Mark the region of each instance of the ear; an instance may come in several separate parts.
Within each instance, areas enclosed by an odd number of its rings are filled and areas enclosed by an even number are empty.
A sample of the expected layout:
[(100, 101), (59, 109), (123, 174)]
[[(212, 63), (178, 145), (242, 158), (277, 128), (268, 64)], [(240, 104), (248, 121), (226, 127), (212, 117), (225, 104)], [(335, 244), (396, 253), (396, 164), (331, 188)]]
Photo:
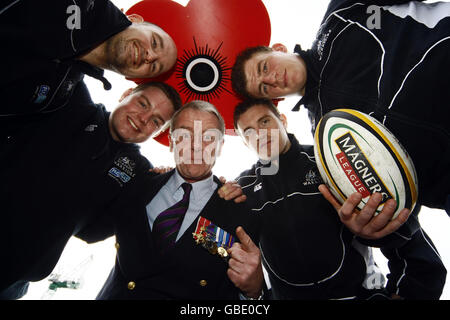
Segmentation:
[(134, 23), (140, 23), (144, 22), (144, 18), (141, 15), (137, 14), (130, 14), (132, 15), (127, 15), (128, 20), (129, 20)]
[(288, 125), (287, 121), (287, 117), (283, 114), (280, 114), (280, 119), (282, 122), (285, 128), (287, 129), (287, 123)]
[(287, 47), (284, 45), (280, 43), (276, 43), (272, 45), (272, 49), (276, 51), (278, 51), (286, 53), (287, 51)]
[(133, 89), (134, 88), (130, 88), (126, 90), (122, 95), (119, 100), (119, 102), (123, 102), (121, 101), (123, 100), (132, 93)]
[(216, 158), (220, 156), (221, 154), (224, 143), (224, 138), (222, 138), (220, 144), (217, 146), (216, 151)]

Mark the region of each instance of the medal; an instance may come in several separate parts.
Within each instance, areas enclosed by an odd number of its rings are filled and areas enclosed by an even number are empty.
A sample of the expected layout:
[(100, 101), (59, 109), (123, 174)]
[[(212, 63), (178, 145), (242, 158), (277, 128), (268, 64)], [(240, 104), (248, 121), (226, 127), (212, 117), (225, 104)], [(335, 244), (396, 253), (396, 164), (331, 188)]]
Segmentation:
[(197, 223), (197, 226), (194, 233), (193, 232), (193, 237), (197, 245), (200, 245), (209, 251), (213, 255), (217, 254), (228, 263), (229, 257), (227, 250), (231, 247), (235, 240), (233, 236), (224, 230), (219, 227), (215, 225), (209, 220), (203, 217), (200, 217)]

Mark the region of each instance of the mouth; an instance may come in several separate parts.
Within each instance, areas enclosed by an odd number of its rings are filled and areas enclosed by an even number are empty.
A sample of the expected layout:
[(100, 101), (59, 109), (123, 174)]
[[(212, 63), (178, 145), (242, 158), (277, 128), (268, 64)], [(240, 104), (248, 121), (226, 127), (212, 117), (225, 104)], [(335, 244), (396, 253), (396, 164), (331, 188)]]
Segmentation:
[(136, 43), (133, 43), (132, 46), (131, 54), (132, 56), (132, 60), (134, 65), (137, 66), (140, 64), (139, 53), (139, 48)]
[(137, 126), (130, 117), (127, 117), (127, 119), (130, 124), (135, 130), (139, 132), (140, 131), (138, 127)]

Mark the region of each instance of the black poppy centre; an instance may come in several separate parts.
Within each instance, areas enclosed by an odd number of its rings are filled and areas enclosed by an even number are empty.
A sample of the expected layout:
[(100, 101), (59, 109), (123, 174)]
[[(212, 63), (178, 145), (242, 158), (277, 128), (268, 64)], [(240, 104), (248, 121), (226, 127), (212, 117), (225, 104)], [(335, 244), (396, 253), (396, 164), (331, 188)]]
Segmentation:
[(210, 91), (214, 89), (218, 84), (221, 79), (221, 73), (220, 66), (218, 66), (214, 60), (204, 57), (198, 57), (189, 62), (188, 62), (186, 66), (185, 77), (187, 83), (192, 89), (198, 93), (205, 93)]
[(181, 80), (178, 84), (178, 88), (181, 94), (185, 95), (188, 101), (195, 99), (205, 100), (209, 101), (215, 98), (219, 98), (224, 92), (231, 93), (227, 90), (226, 85), (230, 80), (230, 68), (226, 65), (227, 58), (220, 53), (222, 43), (215, 49), (210, 48), (208, 45), (204, 46), (197, 46), (194, 37), (194, 47), (189, 50), (185, 50), (183, 55), (177, 63), (176, 70), (176, 77)]

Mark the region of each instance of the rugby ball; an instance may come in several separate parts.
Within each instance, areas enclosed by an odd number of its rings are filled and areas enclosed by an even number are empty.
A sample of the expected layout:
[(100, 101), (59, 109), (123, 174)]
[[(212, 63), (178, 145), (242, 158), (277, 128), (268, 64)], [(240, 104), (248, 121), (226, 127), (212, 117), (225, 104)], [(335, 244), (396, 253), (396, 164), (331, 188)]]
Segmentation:
[(317, 126), (314, 138), (314, 150), (317, 165), (323, 180), (337, 200), (343, 203), (352, 193), (359, 192), (364, 196), (357, 208), (361, 210), (367, 202), (371, 194), (375, 192), (381, 193), (383, 198), (375, 214), (381, 212), (385, 202), (392, 198), (396, 200), (397, 205), (393, 218), (394, 219), (404, 207), (413, 210), (418, 196), (418, 184), (416, 171), (412, 160), (400, 143), (390, 131), (376, 119), (364, 113), (350, 109), (336, 109), (324, 115)]

